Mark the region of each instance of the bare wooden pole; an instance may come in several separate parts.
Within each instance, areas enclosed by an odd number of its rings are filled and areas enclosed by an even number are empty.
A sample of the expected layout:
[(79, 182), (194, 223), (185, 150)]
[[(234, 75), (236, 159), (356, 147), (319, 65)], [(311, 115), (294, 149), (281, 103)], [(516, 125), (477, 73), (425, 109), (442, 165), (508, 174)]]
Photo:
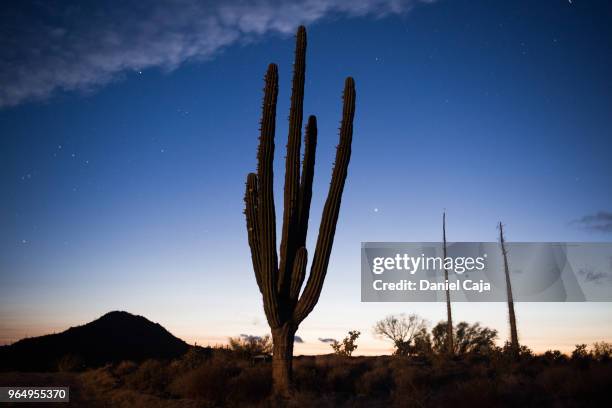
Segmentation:
[(506, 246), (505, 248), (505, 241), (503, 229), (503, 225), (500, 221), (499, 225), (500, 235), (500, 241), (504, 264), (504, 268), (507, 292), (507, 299), (509, 316), (510, 332), (510, 345), (513, 356), (518, 357), (519, 353), (519, 346), (516, 321), (510, 275)]
[[(447, 328), (446, 326), (447, 333), (446, 340), (447, 352), (450, 356), (454, 354), (454, 349), (453, 328), (451, 306), (450, 291), (447, 285), (446, 288), (446, 296), (447, 318)], [(446, 263), (447, 251), (446, 230), (445, 223), (447, 213), (443, 212), (443, 254), (444, 260), (443, 265), (447, 264)], [(446, 267), (444, 267), (444, 275), (445, 283), (448, 282), (448, 271)]]

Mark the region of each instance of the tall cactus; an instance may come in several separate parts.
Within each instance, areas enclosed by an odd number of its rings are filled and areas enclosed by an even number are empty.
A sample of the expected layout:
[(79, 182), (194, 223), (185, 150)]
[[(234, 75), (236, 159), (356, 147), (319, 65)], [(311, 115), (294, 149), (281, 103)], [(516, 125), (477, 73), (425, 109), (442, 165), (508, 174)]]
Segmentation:
[[(450, 291), (448, 285), (446, 288), (446, 295), (447, 317), (447, 323), (446, 332), (447, 330), (446, 340), (447, 352), (449, 356), (454, 354), (454, 349), (453, 328), (451, 308)], [(443, 254), (444, 260), (446, 260), (447, 254), (447, 249), (446, 232), (445, 223), (446, 215), (443, 211)], [(448, 280), (448, 272), (447, 268), (444, 268), (444, 278), (446, 283)]]
[(503, 230), (503, 225), (500, 221), (499, 225), (500, 235), (500, 241), (503, 258), (507, 293), (507, 299), (509, 315), (510, 333), (510, 348), (512, 355), (516, 358), (519, 354), (519, 346), (514, 306), (508, 261), (507, 256), (507, 251), (505, 247), (505, 240)]
[(273, 166), (276, 108), (278, 89), (278, 72), (276, 64), (270, 64), (266, 73), (257, 161), (257, 173), (250, 173), (247, 177), (245, 200), (245, 211), (249, 243), (256, 280), (262, 295), (265, 314), (272, 332), (273, 344), (272, 370), (274, 395), (288, 396), (292, 389), (292, 365), (294, 337), (298, 326), (314, 308), (319, 298), (330, 258), (348, 166), (350, 160), (356, 95), (354, 81), (351, 77), (346, 78), (343, 96), (343, 114), (341, 122), (339, 141), (328, 194), (324, 207), (314, 255), (307, 282), (300, 296), (300, 292), (306, 276), (307, 260), (306, 240), (312, 193), (317, 137), (317, 123), (315, 115), (309, 117), (304, 136), (304, 155), (300, 175), (300, 151), (305, 74), (306, 40), (306, 30), (302, 25), (297, 30), (285, 173), (283, 221), (279, 260), (277, 256), (276, 239), (276, 220), (273, 190)]

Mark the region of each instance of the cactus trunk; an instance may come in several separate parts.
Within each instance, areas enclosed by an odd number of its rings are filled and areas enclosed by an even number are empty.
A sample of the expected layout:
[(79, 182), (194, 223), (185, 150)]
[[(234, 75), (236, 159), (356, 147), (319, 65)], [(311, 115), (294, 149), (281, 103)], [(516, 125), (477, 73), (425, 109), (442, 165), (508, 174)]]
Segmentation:
[(343, 111), (339, 138), (329, 191), (324, 207), (315, 252), (306, 285), (302, 292), (302, 285), (306, 279), (308, 255), (305, 245), (310, 211), (317, 139), (317, 122), (315, 116), (310, 116), (306, 128), (304, 140), (304, 155), (300, 174), (300, 144), (303, 115), (306, 45), (306, 31), (302, 25), (297, 32), (285, 172), (283, 219), (279, 261), (276, 245), (276, 220), (273, 189), (273, 166), (276, 108), (278, 89), (278, 72), (276, 64), (270, 64), (265, 79), (264, 95), (257, 161), (257, 173), (250, 173), (247, 177), (245, 197), (245, 210), (248, 238), (256, 281), (262, 296), (265, 314), (272, 332), (273, 344), (273, 393), (278, 396), (290, 396), (292, 389), (291, 372), (295, 333), (300, 324), (313, 309), (319, 298), (330, 258), (348, 166), (350, 160), (356, 95), (352, 78), (346, 78), (343, 96)]
[(272, 376), (274, 395), (281, 397), (289, 397), (293, 391), (292, 380), (292, 367), (293, 349), (295, 333), (295, 329), (288, 324), (272, 330), (273, 347), (272, 366)]
[(510, 331), (510, 342), (511, 352), (514, 357), (518, 357), (520, 346), (519, 346), (515, 312), (512, 291), (509, 268), (507, 253), (505, 246), (505, 242), (502, 222), (499, 223), (500, 235), (500, 240), (504, 264), (504, 268), (507, 292), (507, 300), (509, 317)]

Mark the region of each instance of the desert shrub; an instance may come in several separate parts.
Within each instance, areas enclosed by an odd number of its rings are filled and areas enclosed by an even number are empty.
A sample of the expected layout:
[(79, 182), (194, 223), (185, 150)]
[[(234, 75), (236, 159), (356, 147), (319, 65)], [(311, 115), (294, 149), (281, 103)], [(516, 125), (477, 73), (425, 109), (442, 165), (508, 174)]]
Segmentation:
[(70, 372), (79, 371), (85, 368), (84, 363), (81, 357), (77, 355), (73, 354), (66, 354), (58, 360), (57, 365), (57, 370), (61, 372)]
[(100, 367), (102, 368), (91, 369), (84, 372), (79, 375), (79, 380), (83, 387), (91, 391), (92, 394), (96, 395), (108, 392), (110, 390), (116, 389), (118, 385), (120, 385), (116, 378), (108, 367)]
[[(461, 322), (453, 327), (453, 337), (454, 353), (457, 355), (463, 355), (471, 353), (479, 353), (484, 354), (489, 353), (495, 349), (494, 341), (497, 337), (497, 331), (486, 327), (482, 327), (479, 323), (470, 324), (466, 322)], [(446, 353), (447, 335), (446, 331), (447, 327), (446, 322), (439, 322), (432, 330), (432, 347), (435, 352), (442, 354)]]
[(416, 333), (413, 339), (413, 346), (410, 354), (411, 354), (423, 357), (430, 357), (433, 352), (432, 340), (430, 335), (425, 328), (423, 328)]
[(339, 342), (335, 340), (331, 343), (331, 347), (332, 347), (336, 355), (350, 357), (357, 348), (356, 341), (358, 337), (362, 334), (358, 331), (349, 331), (348, 336), (344, 338), (342, 342)]
[(379, 337), (393, 341), (395, 349), (394, 355), (402, 356), (411, 354), (413, 338), (420, 333), (426, 330), (427, 322), (416, 314), (405, 315), (406, 314), (390, 315), (379, 321), (374, 325), (373, 330), (374, 334)]
[(210, 358), (212, 354), (212, 350), (209, 348), (195, 347), (191, 347), (185, 354), (178, 359), (173, 362), (175, 366), (178, 371), (186, 371), (191, 370), (198, 367), (202, 365)]
[(119, 363), (113, 367), (112, 372), (115, 376), (119, 377), (123, 377), (130, 374), (135, 371), (139, 367), (136, 363), (132, 361), (124, 360)]
[(574, 384), (573, 378), (575, 375), (575, 370), (568, 366), (554, 366), (552, 367), (548, 367), (542, 370), (536, 377), (534, 383), (540, 387), (542, 393), (552, 398), (565, 397), (572, 394), (572, 388)]
[(362, 376), (358, 379), (355, 387), (358, 394), (369, 395), (384, 395), (390, 392), (393, 379), (389, 367), (382, 365), (378, 365), (363, 373)]
[(246, 367), (236, 376), (229, 380), (229, 389), (232, 392), (228, 394), (231, 402), (240, 404), (245, 403), (253, 403), (261, 401), (270, 394), (272, 384), (271, 369), (271, 365), (259, 365), (261, 366)]
[(322, 394), (316, 391), (301, 391), (295, 393), (292, 398), (288, 401), (280, 403), (275, 402), (270, 405), (272, 407), (277, 407), (275, 406), (290, 408), (317, 407), (318, 408), (335, 408), (339, 406), (338, 402), (332, 397), (326, 394)]
[(521, 345), (519, 348), (519, 358), (524, 359), (529, 359), (533, 357), (534, 357), (533, 351), (527, 346), (525, 345)]
[(540, 387), (539, 395), (545, 395), (549, 400), (557, 401), (557, 406), (605, 406), (609, 405), (609, 391), (612, 386), (612, 366), (608, 364), (595, 363), (577, 368), (575, 364), (559, 365), (547, 367), (538, 374), (534, 382)]
[(587, 350), (587, 345), (585, 344), (577, 344), (572, 352), (571, 357), (572, 360), (576, 362), (586, 362), (589, 358), (589, 354)]
[(436, 399), (436, 405), (443, 406), (458, 406), (481, 407), (490, 407), (499, 406), (500, 404), (496, 397), (496, 392), (494, 383), (486, 378), (476, 377), (474, 378), (466, 378), (457, 382), (455, 386), (449, 388), (443, 392), (439, 393)]
[(326, 386), (330, 391), (341, 392), (352, 392), (354, 383), (354, 377), (353, 379), (354, 372), (348, 364), (343, 364), (341, 363), (330, 367), (327, 372), (326, 379)]
[(588, 400), (592, 402), (593, 406), (602, 406), (609, 405), (610, 400), (609, 393), (612, 386), (612, 364), (605, 362), (606, 363), (593, 364), (583, 377), (582, 388), (579, 390), (580, 394), (577, 394), (584, 400)]
[(392, 377), (393, 375), (393, 390), (391, 396), (391, 402), (393, 407), (417, 407), (428, 406), (427, 401), (427, 392), (425, 388), (417, 385), (416, 371), (414, 367), (409, 366), (405, 364), (393, 364)]
[(130, 388), (146, 393), (155, 394), (160, 394), (165, 392), (166, 388), (170, 381), (170, 377), (168, 369), (168, 365), (158, 360), (149, 359), (145, 361), (135, 370), (124, 377), (125, 384)]
[[(607, 406), (609, 390), (612, 386), (612, 362), (595, 358), (595, 346), (589, 354), (587, 348), (579, 346), (576, 359), (587, 358), (588, 363), (582, 364), (568, 358), (558, 351), (550, 351), (543, 355), (517, 361), (505, 357), (500, 348), (495, 352), (498, 357), (472, 353), (450, 359), (443, 355), (437, 355), (430, 361), (408, 356), (354, 357), (350, 359), (334, 355), (297, 357), (294, 362), (294, 376), (296, 387), (296, 397), (282, 406), (351, 407), (371, 407), (394, 406), (400, 407), (447, 406), (585, 406), (586, 402), (593, 406)], [(271, 387), (271, 364), (253, 365), (237, 357), (232, 351), (215, 349), (211, 357), (200, 359), (196, 355), (171, 362), (149, 360), (139, 365), (128, 361), (78, 374), (80, 384), (86, 389), (88, 397), (116, 406), (137, 406), (248, 407), (252, 406), (269, 407), (281, 406), (278, 401), (269, 399)], [(193, 363), (193, 369), (180, 368), (188, 366)]]
[(315, 361), (316, 357), (301, 357), (303, 358), (296, 359), (293, 364), (293, 375), (295, 384), (298, 389), (302, 391), (311, 390), (315, 390), (320, 387), (321, 377), (319, 368)]
[[(524, 368), (522, 369), (502, 373), (497, 379), (497, 390), (494, 388), (486, 391), (495, 395), (499, 398), (511, 404), (508, 405), (517, 406), (523, 406), (530, 402), (525, 400), (530, 398), (534, 403), (535, 393), (534, 395), (533, 379), (529, 373)], [(491, 381), (489, 385), (495, 385)]]
[[(516, 360), (516, 356), (512, 345), (510, 341), (506, 341), (500, 351), (503, 355), (504, 358), (511, 360)], [(524, 345), (520, 345), (518, 352), (518, 360), (526, 360), (531, 359), (534, 355), (532, 350), (528, 346)]]
[(261, 337), (259, 336), (242, 335), (238, 337), (229, 338), (229, 348), (240, 356), (246, 358), (251, 358), (254, 356), (264, 354), (270, 354), (272, 351), (272, 341), (270, 336), (266, 335)]
[(562, 353), (558, 350), (547, 350), (542, 356), (545, 362), (549, 363), (556, 363), (565, 362), (567, 359), (566, 355)]
[(597, 342), (593, 344), (592, 356), (595, 360), (600, 361), (604, 361), (606, 362), (612, 360), (612, 343), (604, 342)]
[(183, 373), (179, 373), (172, 382), (169, 387), (170, 392), (175, 395), (186, 398), (192, 398), (203, 399), (218, 404), (222, 402), (228, 393), (228, 388), (231, 378), (241, 373), (238, 365), (224, 357), (215, 356), (205, 363), (192, 370)]

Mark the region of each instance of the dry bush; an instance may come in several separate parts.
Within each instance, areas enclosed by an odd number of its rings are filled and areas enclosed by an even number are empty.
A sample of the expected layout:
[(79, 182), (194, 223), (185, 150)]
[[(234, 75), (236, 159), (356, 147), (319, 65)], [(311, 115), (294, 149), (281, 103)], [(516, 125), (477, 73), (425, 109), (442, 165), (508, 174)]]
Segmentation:
[(280, 404), (273, 402), (271, 406), (285, 406), (288, 408), (301, 408), (305, 407), (328, 408), (335, 408), (339, 406), (337, 401), (333, 398), (327, 395), (316, 392), (295, 392), (290, 401)]
[(142, 392), (152, 394), (163, 394), (170, 381), (170, 376), (168, 364), (157, 360), (150, 359), (145, 361), (135, 370), (128, 374), (124, 378), (125, 384), (130, 388)]
[(350, 367), (346, 364), (339, 364), (330, 367), (327, 371), (326, 378), (325, 386), (328, 390), (336, 392), (353, 392), (353, 373)]
[[(491, 387), (486, 389), (487, 395), (490, 394), (494, 396), (496, 394), (504, 400), (516, 404), (520, 403), (520, 401), (533, 392), (533, 379), (528, 376), (523, 375), (520, 369), (514, 372), (509, 372), (502, 375), (498, 378), (496, 384), (489, 381), (486, 383)], [(487, 380), (485, 377), (483, 380)], [(531, 397), (535, 397), (533, 394)], [(496, 385), (497, 388), (493, 387)]]
[(240, 404), (245, 403), (254, 403), (262, 400), (269, 396), (272, 384), (271, 373), (271, 366), (266, 365), (246, 367), (236, 376), (229, 380), (228, 388), (232, 392), (228, 394), (231, 402)]
[(198, 367), (204, 364), (207, 360), (211, 358), (212, 352), (210, 348), (192, 347), (181, 357), (173, 361), (173, 368), (179, 371), (185, 371), (193, 369)]
[(257, 355), (266, 355), (272, 353), (272, 340), (270, 335), (260, 336), (242, 335), (238, 337), (229, 337), (229, 348), (239, 356), (245, 358), (251, 358)]
[[(560, 357), (558, 352), (518, 361), (510, 362), (499, 352), (499, 357), (475, 358), (471, 355), (449, 359), (440, 357), (428, 362), (417, 358), (384, 356), (378, 357), (341, 357), (330, 355), (297, 358), (294, 364), (294, 377), (297, 391), (294, 399), (283, 406), (350, 407), (365, 407), (372, 408), (392, 406), (402, 407), (445, 406), (584, 406), (586, 401), (592, 404), (605, 406), (612, 383), (612, 363), (598, 360), (589, 354), (587, 365)], [(265, 407), (280, 406), (278, 401), (269, 399), (271, 387), (271, 364), (252, 365), (230, 352), (215, 352), (212, 357), (200, 359), (196, 354), (170, 363), (151, 360), (139, 365), (128, 361), (76, 375), (93, 400), (109, 403), (113, 406), (136, 406)]]
[(169, 390), (172, 394), (180, 397), (202, 399), (215, 403), (221, 403), (230, 391), (229, 388), (230, 379), (239, 374), (240, 370), (236, 363), (222, 357), (215, 356), (203, 364), (192, 370), (182, 373), (178, 373), (170, 385)]
[(598, 361), (604, 361), (606, 362), (612, 360), (612, 343), (601, 341), (603, 342), (595, 342), (593, 345), (592, 356)]
[(382, 365), (376, 365), (369, 370), (363, 373), (363, 375), (357, 380), (356, 389), (357, 394), (366, 395), (370, 396), (375, 395), (379, 396), (389, 394), (393, 381), (392, 373), (389, 367)]
[(302, 357), (295, 360), (293, 366), (293, 375), (296, 388), (301, 391), (312, 390), (316, 390), (320, 388), (321, 378), (320, 368), (317, 364), (314, 357)]
[(535, 379), (535, 384), (540, 387), (543, 393), (555, 398), (564, 396), (572, 393), (571, 387), (573, 386), (574, 382), (575, 371), (569, 366), (555, 366), (544, 369)]
[(543, 360), (547, 363), (549, 364), (558, 363), (562, 363), (567, 361), (567, 356), (559, 351), (560, 350), (547, 350), (542, 356)]
[(577, 361), (585, 361), (589, 358), (589, 354), (587, 350), (587, 345), (585, 344), (577, 344), (572, 352), (571, 356), (572, 360)]
[(122, 361), (114, 367), (113, 366), (112, 372), (115, 376), (120, 377), (120, 378), (130, 374), (137, 370), (139, 366), (134, 362), (132, 361), (125, 360), (123, 361)]
[(131, 408), (201, 408), (204, 406), (196, 401), (188, 400), (173, 400), (147, 394), (140, 393), (136, 391), (128, 389), (120, 389), (110, 392), (104, 396), (104, 407)]
[(107, 389), (114, 388), (118, 385), (117, 380), (110, 371), (108, 366), (86, 371), (80, 375), (82, 382), (86, 383), (95, 384), (99, 386), (99, 388)]
[(427, 392), (421, 387), (419, 387), (416, 380), (417, 376), (416, 369), (405, 364), (396, 364), (396, 362), (392, 362), (393, 387), (392, 396), (392, 405), (396, 407), (415, 407), (428, 406), (427, 401)]
[(484, 378), (469, 378), (458, 382), (455, 386), (445, 388), (443, 392), (438, 393), (437, 397), (432, 405), (443, 406), (454, 406), (485, 407), (487, 408), (501, 405), (496, 396), (495, 384), (491, 380)]
[(77, 355), (73, 354), (67, 354), (60, 358), (57, 364), (57, 370), (60, 372), (68, 372), (81, 371), (84, 367), (84, 363), (81, 357)]
[(339, 356), (351, 357), (353, 352), (358, 348), (356, 341), (360, 335), (360, 331), (349, 331), (348, 336), (343, 339), (341, 343), (335, 340), (330, 344), (335, 354)]
[(88, 395), (91, 399), (96, 400), (104, 401), (108, 393), (118, 388), (119, 384), (115, 376), (114, 377), (107, 366), (100, 368), (86, 371), (79, 375), (80, 382)]

